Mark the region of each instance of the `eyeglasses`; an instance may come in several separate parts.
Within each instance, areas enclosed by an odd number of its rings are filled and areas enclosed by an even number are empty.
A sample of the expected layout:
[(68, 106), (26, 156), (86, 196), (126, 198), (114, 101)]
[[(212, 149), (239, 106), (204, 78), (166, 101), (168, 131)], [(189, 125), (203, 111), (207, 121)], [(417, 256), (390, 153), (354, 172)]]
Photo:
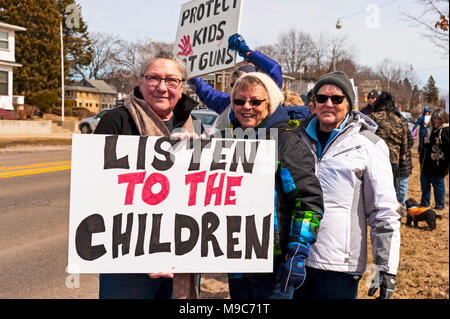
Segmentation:
[(165, 84), (168, 88), (173, 89), (177, 89), (180, 84), (180, 83), (184, 81), (184, 79), (172, 78), (162, 78), (158, 76), (152, 75), (143, 75), (146, 80), (149, 86), (154, 87), (156, 87), (160, 85), (161, 81), (165, 80)]
[(332, 103), (335, 104), (341, 104), (343, 101), (345, 97), (346, 96), (336, 95), (331, 96), (320, 94), (319, 94), (315, 96), (316, 101), (319, 103), (326, 103), (330, 97)]
[(371, 97), (368, 97), (368, 99), (375, 99), (377, 98), (373, 96), (369, 96)]
[(235, 105), (242, 106), (246, 104), (246, 102), (250, 102), (249, 103), (252, 107), (256, 106), (260, 106), (266, 99), (258, 100), (260, 99), (254, 99), (246, 101), (247, 100), (238, 99), (234, 99), (233, 101)]

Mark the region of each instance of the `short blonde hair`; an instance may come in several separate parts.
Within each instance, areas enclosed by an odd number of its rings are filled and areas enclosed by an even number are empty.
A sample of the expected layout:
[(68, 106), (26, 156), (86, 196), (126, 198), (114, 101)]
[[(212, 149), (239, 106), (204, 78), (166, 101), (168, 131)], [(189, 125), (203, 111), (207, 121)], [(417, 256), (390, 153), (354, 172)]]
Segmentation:
[(270, 114), (274, 113), (278, 106), (283, 103), (284, 99), (283, 94), (280, 89), (273, 80), (269, 76), (264, 73), (260, 72), (251, 72), (243, 75), (238, 79), (233, 87), (231, 94), (231, 105), (233, 110), (235, 109), (234, 100), (236, 93), (237, 89), (244, 90), (252, 87), (255, 85), (260, 85), (265, 89), (269, 105), (268, 109)]

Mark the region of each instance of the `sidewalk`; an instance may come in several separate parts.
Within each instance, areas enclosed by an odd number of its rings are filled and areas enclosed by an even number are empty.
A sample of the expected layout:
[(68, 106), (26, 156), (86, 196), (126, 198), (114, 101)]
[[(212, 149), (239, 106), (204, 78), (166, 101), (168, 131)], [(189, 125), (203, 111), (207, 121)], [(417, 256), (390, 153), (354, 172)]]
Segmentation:
[(0, 134), (0, 153), (12, 152), (35, 151), (66, 149), (70, 149), (71, 145), (72, 135), (76, 133), (65, 131), (56, 132), (47, 134), (28, 134), (24, 133), (6, 134)]

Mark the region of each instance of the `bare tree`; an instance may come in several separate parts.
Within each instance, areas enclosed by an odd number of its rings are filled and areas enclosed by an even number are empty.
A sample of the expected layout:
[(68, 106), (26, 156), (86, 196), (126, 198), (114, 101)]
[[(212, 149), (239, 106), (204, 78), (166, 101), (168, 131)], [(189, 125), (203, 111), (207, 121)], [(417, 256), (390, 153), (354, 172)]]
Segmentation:
[(279, 35), (277, 43), (275, 45), (278, 50), (279, 54), (279, 62), (282, 66), (285, 71), (291, 73), (299, 72), (306, 63), (311, 56), (312, 52), (312, 40), (310, 35), (304, 32), (300, 31), (299, 32), (296, 28), (292, 28), (285, 32)]
[(403, 66), (399, 62), (386, 58), (376, 65), (376, 72), (380, 77), (382, 81), (382, 86), (383, 90), (390, 91), (392, 87), (392, 84), (401, 82), (406, 76), (407, 72)]
[(337, 36), (332, 36), (328, 50), (328, 55), (329, 63), (328, 72), (337, 70), (336, 65), (342, 61), (347, 60), (352, 60), (354, 57), (354, 46), (349, 40), (348, 35), (341, 35)]
[(447, 58), (449, 54), (449, 32), (448, 28), (449, 8), (449, 0), (417, 0), (417, 2), (425, 8), (420, 15), (415, 15), (405, 12), (401, 12), (409, 21), (413, 22), (414, 26), (422, 28), (422, 34), (432, 42), (442, 53)]
[(85, 74), (87, 78), (92, 79), (100, 79), (104, 77), (114, 69), (114, 62), (113, 58), (117, 55), (119, 49), (117, 44), (119, 40), (113, 35), (99, 32), (95, 32), (90, 35), (93, 51), (93, 59), (91, 63), (85, 69)]
[(279, 53), (277, 49), (274, 45), (265, 45), (257, 47), (255, 49), (268, 57), (276, 61), (280, 60), (279, 59)]
[(311, 71), (318, 77), (322, 74), (323, 70), (325, 67), (327, 52), (328, 37), (325, 33), (321, 32), (313, 38), (312, 59)]

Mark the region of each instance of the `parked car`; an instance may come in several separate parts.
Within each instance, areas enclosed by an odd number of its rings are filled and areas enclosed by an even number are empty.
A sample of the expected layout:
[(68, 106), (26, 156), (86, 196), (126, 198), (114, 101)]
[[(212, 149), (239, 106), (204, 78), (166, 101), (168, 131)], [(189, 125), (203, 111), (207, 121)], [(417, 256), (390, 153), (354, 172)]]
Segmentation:
[(409, 112), (400, 112), (402, 116), (404, 116), (408, 122), (409, 129), (412, 130), (413, 126), (414, 128), (414, 123), (415, 123), (411, 113)]
[(208, 134), (213, 134), (215, 122), (216, 122), (219, 115), (219, 114), (212, 110), (206, 109), (197, 109), (199, 110), (194, 110), (191, 112), (191, 116), (192, 116), (194, 120), (200, 120), (205, 130)]
[(84, 118), (79, 124), (79, 128), (82, 134), (88, 134), (93, 133), (101, 117), (110, 110), (113, 108), (107, 108), (102, 110), (94, 116), (92, 117)]

